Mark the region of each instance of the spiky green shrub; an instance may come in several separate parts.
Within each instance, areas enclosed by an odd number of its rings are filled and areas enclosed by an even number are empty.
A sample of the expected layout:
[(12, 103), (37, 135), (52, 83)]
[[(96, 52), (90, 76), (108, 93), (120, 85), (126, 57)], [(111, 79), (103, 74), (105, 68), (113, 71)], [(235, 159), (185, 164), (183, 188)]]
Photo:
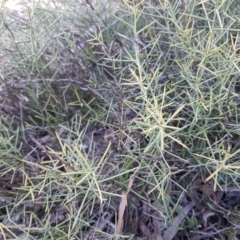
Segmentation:
[[(230, 218), (234, 200), (229, 204), (224, 203), (224, 196), (216, 195), (216, 190), (228, 192), (229, 187), (237, 188), (239, 180), (238, 119), (239, 95), (239, 4), (234, 1), (141, 1), (101, 2), (97, 5), (88, 1), (50, 2), (46, 4), (33, 1), (23, 6), (23, 15), (10, 12), (3, 4), (1, 16), (1, 78), (0, 173), (2, 190), (1, 203), (1, 238), (6, 239), (99, 239), (146, 237), (172, 239), (176, 236), (183, 239), (191, 237), (209, 224), (207, 217), (199, 217), (203, 208), (226, 218), (218, 227), (233, 227)], [(122, 208), (123, 197), (128, 196), (128, 205)], [(223, 231), (218, 232), (213, 234), (229, 234)], [(124, 216), (121, 220), (121, 210)]]

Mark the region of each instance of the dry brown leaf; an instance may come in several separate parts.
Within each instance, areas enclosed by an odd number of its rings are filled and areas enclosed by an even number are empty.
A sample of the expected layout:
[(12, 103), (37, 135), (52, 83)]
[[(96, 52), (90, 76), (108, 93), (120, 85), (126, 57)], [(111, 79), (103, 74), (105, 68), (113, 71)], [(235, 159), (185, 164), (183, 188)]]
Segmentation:
[(192, 201), (179, 211), (181, 212), (175, 217), (173, 221), (172, 226), (169, 227), (165, 232), (162, 239), (165, 240), (169, 240), (173, 239), (176, 234), (178, 231), (180, 225), (184, 219), (185, 217), (189, 212), (196, 204), (195, 201)]
[[(122, 226), (124, 213), (127, 203), (127, 197), (129, 192), (132, 187), (134, 180), (134, 178), (131, 178), (129, 182), (127, 191), (122, 193), (122, 196), (121, 201), (119, 206), (118, 217), (118, 221), (116, 231), (115, 235), (116, 234), (120, 234)], [(118, 240), (119, 236), (117, 235), (115, 238), (115, 240)]]
[(141, 231), (144, 235), (144, 236), (149, 237), (151, 236), (151, 232), (150, 231), (144, 222), (140, 220), (139, 223), (139, 227)]
[(203, 212), (203, 216), (204, 226), (206, 229), (207, 225), (208, 218), (215, 215), (215, 213), (211, 211), (207, 210)]

